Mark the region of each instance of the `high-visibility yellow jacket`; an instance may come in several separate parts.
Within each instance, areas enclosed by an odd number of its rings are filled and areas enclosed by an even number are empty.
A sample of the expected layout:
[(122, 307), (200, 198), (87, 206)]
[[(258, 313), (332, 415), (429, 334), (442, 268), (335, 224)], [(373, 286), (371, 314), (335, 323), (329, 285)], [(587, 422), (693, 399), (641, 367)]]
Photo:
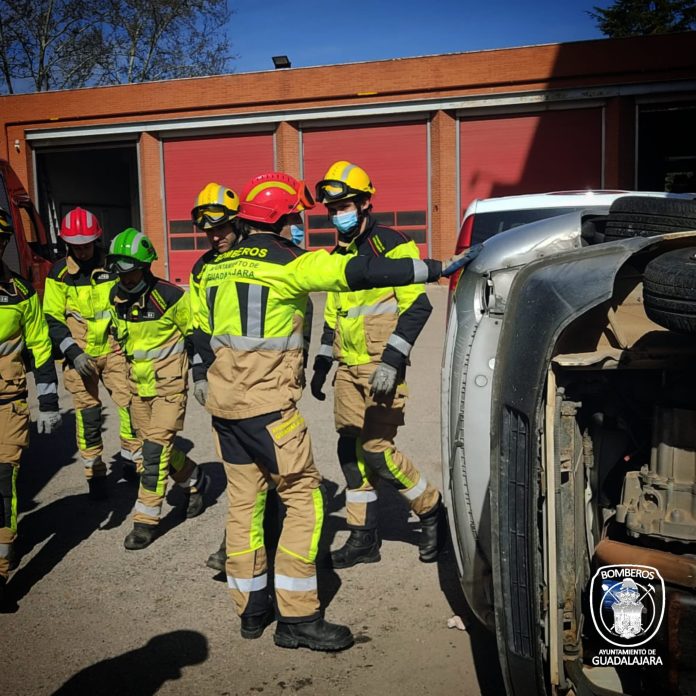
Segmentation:
[(47, 323), (41, 310), (38, 296), (29, 282), (9, 269), (5, 264), (0, 264), (0, 403), (6, 403), (20, 399), (25, 399), (27, 395), (26, 372), (22, 355), (25, 348), (29, 351), (35, 378), (40, 407), (42, 411), (58, 411), (57, 381)]
[(95, 357), (108, 354), (114, 347), (110, 339), (109, 328), (111, 317), (109, 295), (118, 277), (104, 269), (105, 254), (99, 250), (91, 262), (81, 265), (71, 256), (56, 262), (46, 280), (43, 301), (43, 308), (49, 327), (49, 332), (53, 343), (65, 357), (72, 361), (83, 352)]
[(215, 416), (231, 419), (246, 418), (287, 409), (293, 406), (301, 394), (303, 322), (309, 292), (315, 291), (347, 291), (376, 286), (406, 285), (439, 278), (441, 268), (440, 261), (412, 259), (388, 259), (381, 257), (331, 255), (324, 251), (307, 252), (277, 234), (258, 232), (241, 241), (229, 254), (234, 260), (229, 269), (230, 277), (207, 292), (203, 281), (201, 288), (207, 300), (199, 306), (198, 326), (209, 334), (214, 362), (207, 364), (209, 385), (206, 407)]
[[(327, 297), (324, 316), (324, 329), (318, 354), (329, 359), (333, 357), (345, 365), (358, 365), (381, 361), (403, 371), (407, 363), (413, 345), (432, 312), (432, 307), (427, 297), (423, 283), (408, 286), (362, 290), (354, 292), (330, 293)], [(335, 248), (334, 252), (355, 256), (420, 259), (416, 244), (406, 235), (390, 228), (379, 226), (369, 220), (367, 229), (344, 249)]]
[(189, 281), (189, 298), (192, 321), (192, 334), (193, 354), (191, 359), (192, 365), (192, 376), (194, 381), (205, 379), (206, 369), (201, 353), (210, 350), (209, 341), (196, 324), (199, 313), (199, 305), (206, 303), (205, 293), (210, 292), (210, 288), (217, 285), (227, 278), (231, 260), (230, 251), (219, 253), (215, 249), (210, 249), (197, 260), (192, 269)]
[(164, 280), (153, 277), (147, 290), (134, 301), (116, 286), (111, 291), (112, 313), (116, 339), (124, 352), (129, 365), (129, 380), (132, 393), (142, 397), (167, 396), (184, 393), (188, 387), (187, 374), (189, 365), (187, 339), (191, 332), (191, 319), (189, 299), (181, 288)]

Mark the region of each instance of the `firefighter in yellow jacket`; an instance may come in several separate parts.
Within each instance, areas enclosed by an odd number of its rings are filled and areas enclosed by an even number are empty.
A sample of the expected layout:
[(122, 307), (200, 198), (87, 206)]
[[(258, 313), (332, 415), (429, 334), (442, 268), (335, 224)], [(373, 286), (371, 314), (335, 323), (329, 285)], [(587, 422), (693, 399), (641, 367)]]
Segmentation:
[[(192, 269), (189, 281), (189, 291), (193, 328), (192, 337), (194, 351), (192, 361), (193, 395), (201, 405), (205, 406), (208, 386), (205, 367), (200, 353), (209, 349), (209, 342), (204, 336), (201, 341), (201, 331), (196, 324), (199, 303), (205, 302), (205, 296), (201, 294), (201, 279), (206, 276), (205, 287), (220, 283), (226, 276), (225, 270), (228, 266), (228, 253), (238, 237), (233, 223), (238, 211), (239, 199), (235, 191), (212, 181), (199, 192), (191, 213), (192, 222), (200, 230), (205, 232), (211, 247), (197, 260)], [(206, 565), (215, 570), (224, 571), (226, 558), (225, 547), (225, 536), (218, 550), (210, 554)]]
[(126, 357), (131, 394), (131, 412), (135, 429), (142, 444), (141, 457), (138, 462), (141, 475), (138, 497), (134, 510), (134, 527), (124, 540), (125, 548), (131, 550), (143, 549), (154, 541), (166, 489), (168, 476), (188, 491), (187, 518), (195, 517), (203, 511), (205, 490), (208, 483), (208, 476), (182, 452), (174, 446), (175, 435), (183, 428), (188, 388), (188, 340), (191, 330), (190, 300), (179, 287), (156, 277), (150, 272), (150, 265), (158, 256), (147, 235), (129, 227), (112, 240), (107, 261), (108, 267), (120, 277), (110, 296), (116, 338)]
[[(332, 553), (333, 568), (344, 568), (380, 560), (380, 545), (377, 530), (377, 495), (374, 485), (378, 477), (394, 485), (421, 520), (422, 530), (419, 545), (419, 559), (424, 562), (435, 561), (441, 544), (444, 528), (440, 493), (393, 444), (398, 427), (404, 424), (404, 412), (408, 393), (404, 377), (409, 355), (432, 310), (423, 283), (409, 286), (361, 290), (357, 292), (330, 293), (327, 298), (321, 347), (315, 361), (311, 390), (316, 399), (325, 400), (322, 388), (335, 356), (338, 362), (335, 384), (334, 415), (338, 435), (338, 458), (347, 483), (346, 498), (347, 522), (350, 534), (344, 546)], [(335, 253), (364, 258), (420, 258), (416, 244), (405, 234), (377, 224), (370, 215), (372, 197), (376, 191), (367, 173), (361, 168), (346, 161), (338, 161), (331, 166), (316, 188), (317, 201), (325, 204), (339, 239)]]
[[(30, 283), (9, 269), (4, 263), (0, 262), (0, 605), (3, 601), (4, 590), (10, 569), (12, 545), (17, 535), (17, 501), (16, 484), (22, 452), (29, 444), (29, 409), (27, 403), (26, 369), (22, 354), (27, 348), (34, 373), (39, 404), (37, 427), (39, 433), (50, 434), (61, 425), (61, 416), (58, 410), (57, 381), (47, 324), (42, 313), (38, 297)], [(13, 235), (13, 225), (8, 213), (0, 207), (0, 259)]]
[(109, 295), (117, 277), (105, 269), (105, 253), (99, 245), (102, 229), (96, 216), (79, 207), (70, 211), (62, 220), (60, 234), (68, 250), (65, 258), (55, 263), (46, 281), (43, 305), (54, 347), (65, 357), (63, 376), (65, 387), (72, 395), (75, 410), (77, 443), (92, 498), (100, 499), (106, 496), (106, 466), (102, 459), (103, 445), (101, 433), (103, 425), (102, 405), (99, 393), (99, 381), (104, 384), (118, 408), (122, 459), (128, 463), (133, 462), (138, 443), (132, 428), (129, 411), (130, 397), (126, 379), (126, 367), (124, 357), (115, 350), (115, 344), (109, 333), (110, 317)]
[[(280, 172), (258, 175), (243, 189), (237, 221), (242, 238), (230, 252), (234, 257), (229, 279), (205, 292), (206, 302), (199, 307), (198, 326), (210, 332), (213, 362), (207, 364), (209, 388), (205, 406), (212, 415), (219, 453), (225, 466), (229, 507), (227, 531), (227, 576), (231, 593), (241, 620), (241, 636), (257, 639), (274, 616), (267, 582), (267, 563), (262, 521), (269, 481), (274, 483), (287, 511), (275, 559), (275, 595), (278, 619), (274, 640), (278, 646), (293, 648), (303, 646), (318, 650), (339, 650), (353, 644), (350, 628), (326, 622), (320, 615), (315, 562), (324, 515), (324, 503), (306, 424), (296, 406), (302, 391), (303, 318), (310, 291), (347, 291), (382, 285), (391, 286), (438, 279), (444, 264), (432, 260), (330, 255), (324, 251), (307, 252), (280, 235), (284, 227), (301, 222), (300, 212), (313, 206), (313, 200), (304, 183)], [(456, 270), (465, 261), (458, 257), (445, 263), (447, 274)]]

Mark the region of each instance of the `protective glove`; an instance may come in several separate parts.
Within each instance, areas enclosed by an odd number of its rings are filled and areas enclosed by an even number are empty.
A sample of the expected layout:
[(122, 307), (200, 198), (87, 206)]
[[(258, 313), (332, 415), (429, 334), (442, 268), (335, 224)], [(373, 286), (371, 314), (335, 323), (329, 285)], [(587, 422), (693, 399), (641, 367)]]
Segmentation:
[(333, 361), (325, 356), (317, 355), (313, 367), (313, 376), (310, 383), (311, 394), (320, 401), (324, 401), (326, 397), (322, 390)]
[(93, 358), (87, 354), (83, 352), (73, 360), (73, 365), (76, 370), (81, 376), (86, 378), (95, 375), (97, 370), (95, 362)]
[(464, 268), (479, 255), (482, 245), (478, 244), (448, 258), (442, 261), (441, 277), (449, 277), (459, 270)]
[(371, 385), (370, 393), (376, 397), (384, 398), (393, 395), (397, 384), (397, 369), (385, 363), (381, 362), (369, 378), (369, 382)]
[(37, 419), (37, 431), (41, 434), (50, 434), (58, 429), (62, 424), (62, 417), (59, 411), (39, 411)]
[(199, 380), (194, 382), (193, 393), (195, 398), (201, 406), (205, 406), (207, 398), (208, 392), (208, 380)]

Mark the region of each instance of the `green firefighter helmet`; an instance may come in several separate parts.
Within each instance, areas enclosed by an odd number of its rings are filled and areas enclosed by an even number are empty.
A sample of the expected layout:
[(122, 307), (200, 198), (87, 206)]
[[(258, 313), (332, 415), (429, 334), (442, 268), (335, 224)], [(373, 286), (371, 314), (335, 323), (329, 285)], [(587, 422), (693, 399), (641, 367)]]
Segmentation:
[(13, 226), (12, 219), (8, 212), (0, 206), (0, 236), (11, 236), (14, 231)]
[(111, 243), (107, 259), (107, 264), (110, 270), (117, 273), (125, 273), (137, 268), (148, 268), (152, 262), (158, 258), (153, 244), (145, 234), (133, 228), (129, 227), (114, 237)]

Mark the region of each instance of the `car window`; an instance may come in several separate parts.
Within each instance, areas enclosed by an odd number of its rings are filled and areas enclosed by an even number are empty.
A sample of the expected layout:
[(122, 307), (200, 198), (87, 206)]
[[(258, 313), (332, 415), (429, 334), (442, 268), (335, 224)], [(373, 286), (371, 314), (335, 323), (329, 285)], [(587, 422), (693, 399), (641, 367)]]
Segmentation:
[(487, 213), (477, 213), (474, 218), (474, 224), (472, 232), (471, 246), (480, 243), (500, 232), (519, 226), (536, 221), (566, 214), (571, 212), (588, 209), (588, 206), (573, 207), (544, 208), (491, 212)]

